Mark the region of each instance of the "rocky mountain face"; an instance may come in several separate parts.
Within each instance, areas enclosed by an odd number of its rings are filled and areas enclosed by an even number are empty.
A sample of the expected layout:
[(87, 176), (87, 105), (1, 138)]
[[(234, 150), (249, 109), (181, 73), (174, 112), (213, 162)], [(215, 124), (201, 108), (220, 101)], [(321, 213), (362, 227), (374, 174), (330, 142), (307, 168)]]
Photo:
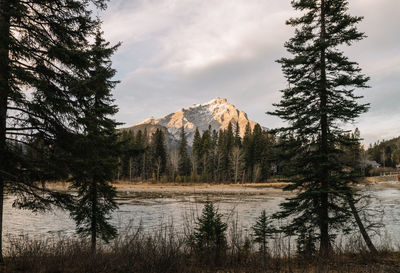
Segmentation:
[(157, 119), (151, 118), (145, 120), (131, 127), (123, 129), (137, 132), (136, 131), (147, 129), (149, 134), (156, 130), (158, 128), (162, 128), (166, 133), (169, 143), (178, 142), (181, 128), (183, 125), (187, 136), (189, 145), (192, 144), (196, 128), (198, 128), (200, 132), (203, 132), (211, 126), (211, 130), (219, 131), (221, 129), (226, 129), (231, 121), (234, 129), (238, 123), (239, 127), (240, 137), (244, 136), (247, 123), (250, 123), (252, 130), (257, 123), (253, 121), (249, 120), (246, 113), (237, 109), (234, 105), (230, 104), (227, 99), (218, 97), (204, 104), (197, 104), (187, 108), (183, 108), (176, 112)]

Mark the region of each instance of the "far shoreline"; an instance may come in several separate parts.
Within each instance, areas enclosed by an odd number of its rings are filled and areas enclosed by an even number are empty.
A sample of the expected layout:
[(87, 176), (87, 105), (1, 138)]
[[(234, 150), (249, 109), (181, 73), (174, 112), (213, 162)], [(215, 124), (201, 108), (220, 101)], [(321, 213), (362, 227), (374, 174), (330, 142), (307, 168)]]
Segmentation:
[[(291, 184), (290, 182), (283, 182), (275, 181), (259, 183), (217, 183), (195, 182), (148, 182), (115, 181), (110, 184), (114, 186), (119, 193), (137, 193), (161, 195), (180, 194), (184, 195), (191, 194), (213, 194), (236, 195), (240, 194), (249, 195), (254, 195), (275, 194), (279, 193), (287, 195), (291, 193), (282, 191), (284, 187)], [(375, 188), (391, 188), (400, 189), (400, 182), (394, 180), (389, 178), (379, 177), (367, 177), (356, 186), (358, 187), (364, 187), (369, 186)], [(72, 183), (70, 182), (65, 182), (59, 181), (57, 182), (47, 182), (46, 185), (47, 189), (63, 191), (68, 190)]]
[[(283, 193), (282, 189), (291, 183), (287, 182), (277, 182), (255, 183), (236, 184), (230, 183), (209, 183), (195, 182), (191, 183), (165, 182), (140, 182), (120, 181), (116, 181), (111, 183), (119, 193), (137, 193), (163, 195), (167, 195), (174, 194), (178, 195), (197, 194), (212, 194), (237, 195), (241, 194), (248, 195), (261, 195), (275, 193)], [(65, 191), (71, 186), (72, 182), (47, 182), (46, 185), (47, 189)]]

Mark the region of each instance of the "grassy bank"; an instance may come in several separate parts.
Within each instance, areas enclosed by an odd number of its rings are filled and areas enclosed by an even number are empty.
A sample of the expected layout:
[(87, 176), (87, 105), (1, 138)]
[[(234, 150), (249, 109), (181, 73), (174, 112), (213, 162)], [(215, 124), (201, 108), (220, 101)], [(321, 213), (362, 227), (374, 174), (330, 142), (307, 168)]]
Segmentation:
[[(169, 183), (165, 182), (161, 183), (149, 182), (140, 182), (116, 181), (111, 184), (120, 192), (147, 194), (158, 196), (162, 196), (200, 194), (221, 195), (219, 194), (236, 195), (238, 194), (243, 195), (267, 195), (271, 193), (282, 193), (282, 188), (289, 184), (288, 183), (282, 182), (254, 183), (249, 184), (209, 183)], [(60, 191), (68, 190), (70, 183), (66, 182), (50, 182), (45, 185), (50, 189)]]
[(75, 239), (62, 239), (30, 240), (26, 238), (19, 238), (10, 241), (10, 247), (6, 255), (5, 262), (0, 271), (5, 273), (14, 272), (47, 273), (98, 272), (110, 273), (115, 272), (155, 273), (194, 272), (235, 272), (239, 273), (276, 272), (282, 273), (291, 272), (336, 272), (359, 273), (363, 272), (378, 273), (384, 273), (399, 272), (400, 254), (389, 249), (381, 248), (378, 256), (371, 256), (361, 244), (357, 243), (349, 244), (341, 248), (335, 248), (335, 252), (327, 259), (321, 259), (314, 255), (298, 256), (285, 239), (276, 238), (270, 242), (268, 252), (265, 256), (258, 251), (257, 245), (252, 242), (251, 238), (244, 235), (238, 230), (230, 229), (227, 240), (228, 244), (217, 256), (212, 252), (198, 252), (190, 242), (190, 234), (177, 234), (172, 227), (162, 227), (151, 233), (147, 233), (140, 229), (125, 233), (107, 245), (99, 245), (96, 254), (91, 254), (89, 241)]

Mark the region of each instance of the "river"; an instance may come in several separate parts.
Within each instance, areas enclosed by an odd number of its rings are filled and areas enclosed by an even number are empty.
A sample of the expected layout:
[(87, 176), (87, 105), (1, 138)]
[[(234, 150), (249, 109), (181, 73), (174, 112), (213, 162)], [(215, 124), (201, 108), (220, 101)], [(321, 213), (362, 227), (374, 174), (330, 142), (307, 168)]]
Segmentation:
[[(208, 200), (214, 202), (228, 224), (235, 220), (244, 232), (249, 232), (257, 217), (264, 208), (269, 215), (279, 210), (279, 205), (288, 195), (280, 190), (275, 189), (263, 194), (217, 193), (212, 194), (204, 192), (158, 194), (149, 195), (141, 192), (127, 191), (118, 191), (118, 199), (119, 209), (113, 212), (111, 222), (121, 231), (128, 228), (136, 228), (140, 225), (146, 230), (158, 229), (161, 225), (172, 224), (177, 231), (182, 230), (184, 225), (197, 217), (201, 212), (204, 202)], [(7, 238), (29, 235), (30, 238), (42, 239), (52, 237), (75, 236), (75, 225), (68, 212), (57, 209), (43, 213), (34, 213), (30, 211), (17, 209), (12, 206), (14, 198), (8, 195), (4, 202), (4, 234), (7, 242)], [(374, 198), (369, 207), (373, 209), (379, 209), (384, 211), (384, 216), (376, 215), (374, 220), (384, 225), (380, 230), (382, 236), (389, 236), (392, 247), (397, 247), (400, 242), (400, 187), (389, 184), (385, 186), (374, 186), (360, 189)]]

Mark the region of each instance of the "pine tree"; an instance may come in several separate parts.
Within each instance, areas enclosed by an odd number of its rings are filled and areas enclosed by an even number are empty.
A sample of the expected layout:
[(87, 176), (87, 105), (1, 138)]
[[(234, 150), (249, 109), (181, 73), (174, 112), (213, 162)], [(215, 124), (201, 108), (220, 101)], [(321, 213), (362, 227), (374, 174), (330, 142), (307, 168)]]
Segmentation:
[(219, 163), (218, 156), (218, 145), (219, 133), (215, 130), (212, 131), (210, 150), (210, 160), (209, 162), (210, 170), (212, 170), (211, 175), (212, 173), (212, 179), (213, 181), (217, 181), (218, 179), (218, 173), (217, 175), (218, 167), (218, 161)]
[(178, 147), (179, 158), (178, 167), (178, 171), (180, 176), (188, 176), (190, 173), (190, 162), (187, 150), (187, 141), (183, 125), (181, 129), (180, 139)]
[(202, 149), (201, 156), (202, 176), (203, 180), (208, 181), (212, 180), (213, 164), (213, 160), (212, 153), (213, 155), (212, 139), (210, 133), (210, 129), (205, 131), (204, 130), (201, 140), (201, 151)]
[(252, 132), (251, 128), (250, 123), (247, 123), (245, 130), (245, 134), (243, 140), (242, 145), (244, 153), (244, 159), (246, 167), (247, 173), (247, 180), (252, 182), (253, 178), (253, 170), (255, 162), (254, 161), (254, 145)]
[(263, 210), (260, 215), (257, 219), (255, 224), (252, 227), (254, 239), (255, 242), (259, 244), (261, 253), (263, 254), (263, 262), (265, 267), (267, 254), (268, 247), (267, 242), (268, 244), (268, 239), (272, 237), (272, 236), (275, 231), (274, 227), (269, 223), (270, 221), (269, 217), (267, 217), (266, 212), (267, 211)]
[(164, 133), (161, 129), (157, 129), (155, 133), (154, 133), (152, 137), (151, 148), (151, 154), (153, 165), (153, 172), (155, 175), (157, 180), (159, 181), (161, 177), (161, 175), (165, 173), (166, 168), (167, 156), (165, 144), (165, 137)]
[(110, 47), (108, 43), (102, 38), (102, 33), (98, 31), (95, 38), (95, 42), (91, 52), (91, 65), (87, 76), (82, 87), (84, 96), (80, 97), (83, 102), (84, 107), (82, 107), (83, 116), (80, 122), (83, 127), (83, 133), (77, 136), (72, 144), (75, 152), (71, 160), (75, 160), (74, 165), (71, 169), (73, 183), (72, 188), (77, 189), (77, 199), (75, 207), (71, 214), (76, 223), (78, 234), (91, 237), (92, 251), (96, 251), (96, 239), (100, 238), (107, 242), (116, 235), (116, 229), (108, 222), (111, 212), (117, 208), (115, 200), (116, 193), (114, 188), (108, 184), (113, 178), (119, 152), (119, 145), (116, 130), (117, 123), (110, 117), (118, 111), (113, 102), (111, 91), (117, 82), (110, 79), (115, 76), (115, 70), (111, 68), (110, 58), (119, 45)]
[(349, 60), (339, 48), (362, 39), (365, 35), (357, 30), (355, 25), (362, 20), (362, 17), (354, 17), (348, 14), (348, 0), (318, 0), (314, 1), (304, 0), (293, 0), (292, 7), (305, 13), (298, 18), (289, 19), (286, 24), (296, 27), (296, 34), (284, 45), (293, 57), (283, 58), (278, 61), (289, 84), (288, 88), (282, 90), (283, 97), (273, 114), (288, 122), (288, 126), (279, 130), (284, 138), (293, 139), (285, 147), (290, 150), (292, 167), (288, 175), (292, 175), (294, 184), (284, 189), (298, 192), (297, 196), (289, 199), (281, 205), (282, 211), (275, 216), (282, 218), (292, 217), (285, 231), (298, 233), (305, 229), (314, 231), (320, 243), (320, 255), (328, 255), (331, 248), (331, 240), (335, 234), (335, 229), (340, 229), (350, 216), (349, 210), (342, 208), (345, 193), (350, 192), (348, 182), (352, 180), (351, 174), (346, 172), (347, 166), (340, 160), (342, 152), (338, 147), (346, 145), (343, 136), (346, 132), (340, 128), (340, 124), (352, 121), (367, 110), (368, 106), (358, 103), (359, 97), (354, 94), (354, 88), (365, 88), (368, 78), (361, 74), (361, 70), (356, 63)]
[(207, 257), (211, 254), (214, 256), (215, 262), (218, 262), (219, 258), (226, 247), (226, 234), (227, 224), (222, 221), (222, 216), (214, 206), (212, 202), (207, 201), (202, 211), (201, 216), (197, 218), (195, 230), (193, 237), (194, 243), (197, 250), (203, 255)]
[(135, 159), (136, 173), (135, 173), (137, 177), (141, 177), (142, 176), (143, 168), (143, 155), (146, 151), (146, 136), (141, 132), (143, 131), (139, 130), (136, 135), (136, 137), (135, 141), (136, 145), (137, 155)]
[(142, 155), (142, 170), (141, 177), (144, 182), (148, 177), (149, 177), (148, 172), (150, 166), (151, 150), (149, 138), (149, 135), (146, 128), (145, 128), (143, 132), (143, 139), (144, 151)]
[(230, 180), (232, 179), (231, 170), (232, 165), (231, 158), (231, 153), (234, 146), (234, 139), (232, 123), (229, 123), (227, 128), (224, 132), (223, 134), (222, 153), (222, 174), (223, 180)]
[(251, 145), (253, 154), (252, 155), (252, 159), (255, 165), (255, 169), (258, 168), (258, 172), (259, 172), (256, 176), (257, 171), (253, 170), (253, 182), (259, 182), (257, 181), (261, 179), (262, 174), (261, 173), (261, 166), (264, 160), (263, 155), (264, 157), (264, 151), (266, 147), (266, 145), (264, 135), (261, 126), (257, 123), (254, 127), (251, 141)]
[(196, 128), (193, 141), (192, 150), (193, 169), (194, 173), (197, 175), (201, 173), (203, 168), (201, 159), (202, 157), (202, 150), (203, 152), (202, 145), (202, 140), (198, 128)]
[(240, 127), (238, 122), (236, 122), (235, 130), (235, 134), (234, 136), (235, 140), (234, 143), (235, 141), (235, 146), (239, 147), (240, 149), (242, 145), (240, 134)]
[[(76, 103), (80, 90), (74, 87), (81, 77), (81, 72), (85, 71), (90, 62), (87, 52), (87, 44), (99, 22), (91, 15), (95, 7), (106, 8), (106, 0), (81, 1), (77, 0), (47, 0), (43, 1), (29, 0), (24, 1), (2, 0), (0, 5), (0, 164), (0, 239), (2, 233), (3, 198), (5, 185), (12, 185), (6, 190), (18, 193), (21, 198), (17, 201), (20, 205), (31, 208), (45, 208), (51, 203), (61, 203), (61, 195), (37, 186), (33, 181), (37, 181), (33, 173), (41, 172), (45, 173), (55, 166), (60, 168), (61, 164), (67, 164), (62, 158), (63, 152), (56, 141), (63, 141), (68, 138), (67, 134), (78, 129), (77, 122), (78, 111)], [(48, 163), (32, 161), (23, 154), (16, 155), (8, 144), (18, 142), (35, 149), (35, 139), (41, 139), (46, 150), (53, 150), (45, 156), (40, 158)], [(65, 203), (69, 203), (69, 198), (64, 198)], [(26, 90), (30, 90), (30, 95), (26, 96)], [(44, 165), (49, 168), (43, 170)]]
[(218, 134), (218, 138), (216, 152), (216, 180), (219, 182), (224, 180), (225, 178), (225, 169), (226, 171), (225, 164), (225, 158), (224, 160), (225, 152), (225, 139), (226, 141), (225, 135), (225, 131), (221, 130), (220, 130)]
[(131, 178), (132, 167), (134, 154), (136, 153), (135, 148), (135, 135), (134, 131), (124, 130), (120, 137), (122, 147), (123, 145), (122, 151), (120, 155), (120, 168), (121, 172), (120, 174), (122, 178), (127, 179)]

